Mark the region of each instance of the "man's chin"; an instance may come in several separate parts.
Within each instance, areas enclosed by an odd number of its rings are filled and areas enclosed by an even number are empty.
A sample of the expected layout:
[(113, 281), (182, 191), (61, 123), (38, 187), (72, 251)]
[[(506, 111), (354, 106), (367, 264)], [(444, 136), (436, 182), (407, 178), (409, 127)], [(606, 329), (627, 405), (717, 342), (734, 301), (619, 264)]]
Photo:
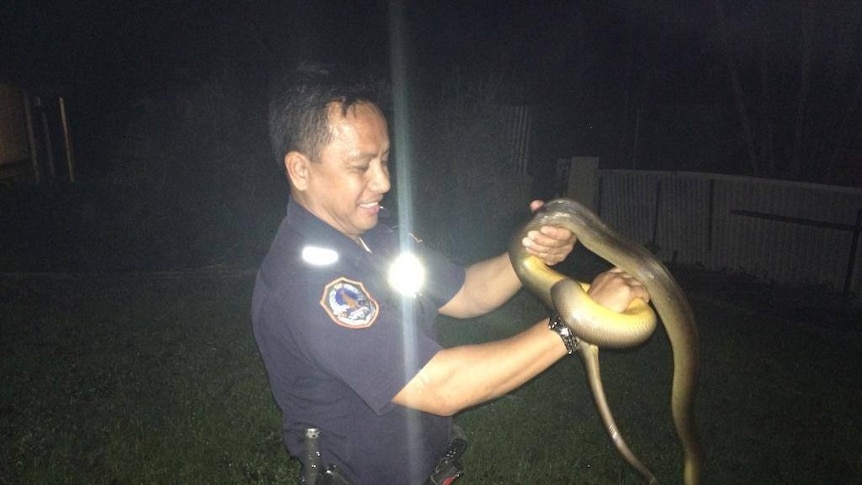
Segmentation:
[(368, 221), (367, 225), (366, 230), (369, 230), (373, 228), (377, 225), (379, 221), (379, 217), (376, 215), (371, 219), (373, 220)]
[(379, 218), (377, 214), (372, 214), (374, 215), (367, 214), (360, 219), (356, 225), (357, 229), (361, 230), (363, 233), (375, 227), (379, 223)]

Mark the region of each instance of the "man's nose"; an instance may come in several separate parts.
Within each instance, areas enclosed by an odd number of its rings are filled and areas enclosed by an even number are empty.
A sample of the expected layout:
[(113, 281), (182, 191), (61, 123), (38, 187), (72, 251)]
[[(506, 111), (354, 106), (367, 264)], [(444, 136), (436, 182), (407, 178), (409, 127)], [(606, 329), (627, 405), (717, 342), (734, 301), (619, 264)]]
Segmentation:
[(390, 181), (388, 173), (381, 165), (376, 165), (373, 169), (372, 179), (369, 184), (370, 188), (376, 192), (385, 193), (390, 190)]

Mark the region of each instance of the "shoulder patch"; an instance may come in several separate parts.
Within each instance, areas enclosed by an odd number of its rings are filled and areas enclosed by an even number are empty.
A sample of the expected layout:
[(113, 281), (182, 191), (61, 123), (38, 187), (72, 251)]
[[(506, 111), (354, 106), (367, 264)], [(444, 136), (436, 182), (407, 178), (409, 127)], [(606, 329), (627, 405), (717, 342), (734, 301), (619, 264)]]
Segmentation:
[(379, 305), (370, 295), (362, 283), (341, 277), (325, 285), (320, 304), (333, 321), (343, 327), (354, 329), (367, 328), (373, 324), (379, 314)]

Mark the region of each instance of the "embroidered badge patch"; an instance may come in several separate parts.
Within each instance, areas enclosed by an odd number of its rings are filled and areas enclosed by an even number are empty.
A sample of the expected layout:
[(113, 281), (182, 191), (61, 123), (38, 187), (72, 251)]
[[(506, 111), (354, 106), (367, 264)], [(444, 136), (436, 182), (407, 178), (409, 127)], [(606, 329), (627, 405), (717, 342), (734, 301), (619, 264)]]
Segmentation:
[(344, 327), (353, 329), (366, 328), (373, 324), (379, 314), (379, 305), (370, 295), (362, 283), (354, 281), (341, 277), (326, 285), (320, 303), (323, 308), (334, 322)]

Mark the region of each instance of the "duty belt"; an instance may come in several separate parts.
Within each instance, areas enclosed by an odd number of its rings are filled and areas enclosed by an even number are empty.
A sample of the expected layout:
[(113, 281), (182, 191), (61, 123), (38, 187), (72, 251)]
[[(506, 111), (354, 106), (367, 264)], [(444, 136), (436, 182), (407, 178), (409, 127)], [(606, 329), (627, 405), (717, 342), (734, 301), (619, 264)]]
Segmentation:
[[(315, 428), (307, 428), (305, 435), (305, 459), (301, 481), (301, 485), (352, 485), (336, 465), (323, 466), (320, 462), (320, 457), (318, 445), (319, 430)], [(464, 432), (457, 426), (453, 426), (454, 437), (450, 443), (445, 453), (424, 485), (451, 485), (456, 479), (464, 474), (464, 467), (461, 459), (467, 448), (468, 443)]]

